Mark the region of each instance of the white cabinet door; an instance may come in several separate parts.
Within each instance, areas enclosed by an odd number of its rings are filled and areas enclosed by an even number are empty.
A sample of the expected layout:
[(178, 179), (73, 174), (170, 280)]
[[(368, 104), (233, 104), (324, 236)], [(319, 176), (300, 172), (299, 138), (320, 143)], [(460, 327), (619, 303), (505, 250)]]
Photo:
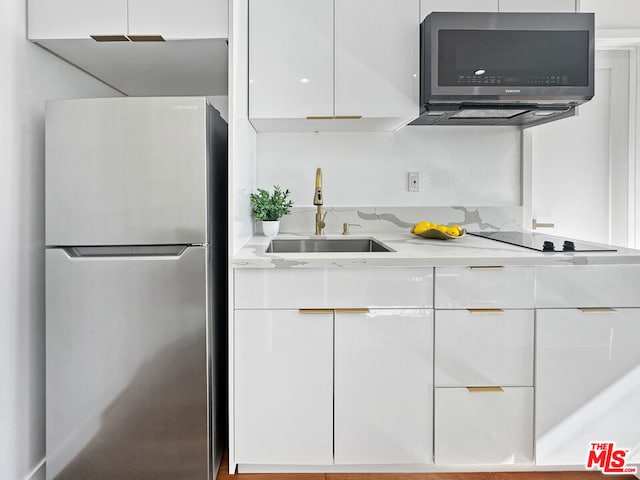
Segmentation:
[(576, 11), (576, 0), (537, 0), (533, 1), (529, 0), (499, 0), (499, 12), (574, 12)]
[(235, 317), (235, 452), (235, 460), (239, 463), (259, 464), (326, 465), (333, 463), (333, 313), (303, 314), (296, 310), (235, 310)]
[(575, 309), (537, 310), (536, 399), (536, 463), (540, 465), (585, 465), (591, 442), (615, 442), (616, 448), (629, 449), (628, 462), (637, 464), (640, 460), (640, 423), (638, 413), (640, 402), (640, 349), (638, 345), (640, 337), (640, 309), (622, 309), (606, 312), (585, 312)]
[(438, 11), (453, 12), (457, 11), (480, 12), (498, 12), (498, 0), (420, 0), (420, 15), (421, 21), (430, 13), (433, 11)]
[(249, 75), (250, 117), (257, 119), (265, 118), (278, 119), (296, 118), (303, 119), (309, 116), (333, 116), (333, 0), (251, 0), (249, 15)]
[(134, 35), (162, 35), (166, 40), (183, 39), (224, 38), (228, 37), (228, 2), (224, 0), (128, 0), (129, 26), (129, 34)]
[(335, 312), (335, 464), (348, 464), (432, 463), (432, 315), (432, 310), (373, 310), (365, 314)]
[(127, 35), (127, 0), (31, 0), (27, 2), (28, 14), (28, 38), (32, 40), (41, 39), (87, 39), (92, 35)]
[(390, 117), (399, 118), (398, 124), (414, 119), (419, 113), (419, 0), (336, 0), (335, 5), (335, 116)]

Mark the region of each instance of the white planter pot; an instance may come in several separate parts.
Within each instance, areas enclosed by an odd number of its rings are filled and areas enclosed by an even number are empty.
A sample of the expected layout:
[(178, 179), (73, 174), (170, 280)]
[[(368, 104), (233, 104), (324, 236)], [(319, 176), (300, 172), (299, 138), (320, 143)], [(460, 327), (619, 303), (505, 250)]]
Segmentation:
[(262, 230), (264, 235), (268, 237), (275, 237), (278, 233), (279, 229), (280, 221), (261, 221)]

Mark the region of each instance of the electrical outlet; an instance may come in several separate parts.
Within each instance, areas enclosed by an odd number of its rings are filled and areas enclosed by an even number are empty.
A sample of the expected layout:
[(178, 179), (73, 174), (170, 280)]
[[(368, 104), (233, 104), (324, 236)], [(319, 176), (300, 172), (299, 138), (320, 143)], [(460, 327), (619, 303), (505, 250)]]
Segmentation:
[(420, 190), (420, 173), (418, 172), (409, 172), (408, 175), (408, 191), (411, 192), (419, 192)]

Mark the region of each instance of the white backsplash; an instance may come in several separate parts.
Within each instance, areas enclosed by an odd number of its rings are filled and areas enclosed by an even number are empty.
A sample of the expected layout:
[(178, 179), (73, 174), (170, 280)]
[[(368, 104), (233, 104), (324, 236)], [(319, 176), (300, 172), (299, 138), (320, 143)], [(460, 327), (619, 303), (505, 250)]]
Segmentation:
[[(269, 188), (276, 184), (289, 189), (296, 207), (311, 206), (314, 192), (315, 169), (320, 166), (323, 170), (325, 207), (413, 207), (462, 205), (469, 206), (521, 206), (521, 133), (517, 127), (438, 127), (412, 126), (388, 133), (261, 133), (257, 135), (257, 186)], [(408, 192), (408, 172), (420, 172), (420, 193)]]
[[(343, 223), (355, 224), (360, 226), (350, 226), (351, 235), (366, 234), (381, 232), (395, 232), (408, 231), (411, 226), (420, 221), (429, 221), (445, 224), (458, 224), (470, 231), (491, 230), (521, 230), (523, 209), (520, 205), (511, 207), (330, 207), (326, 208), (327, 214), (325, 220), (326, 225), (325, 234), (330, 235), (342, 233)], [(290, 213), (282, 218), (280, 228), (280, 233), (315, 234), (315, 207), (294, 207)]]

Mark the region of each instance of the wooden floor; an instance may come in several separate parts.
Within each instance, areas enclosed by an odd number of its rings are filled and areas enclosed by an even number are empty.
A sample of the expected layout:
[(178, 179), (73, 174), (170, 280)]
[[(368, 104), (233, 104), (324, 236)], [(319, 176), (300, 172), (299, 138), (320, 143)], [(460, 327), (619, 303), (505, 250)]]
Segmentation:
[(216, 480), (594, 480), (607, 478), (612, 480), (638, 480), (634, 475), (606, 475), (596, 472), (519, 472), (515, 473), (507, 472), (455, 473), (333, 473), (291, 474), (251, 474), (247, 473), (231, 475), (228, 474), (228, 460), (225, 454)]

